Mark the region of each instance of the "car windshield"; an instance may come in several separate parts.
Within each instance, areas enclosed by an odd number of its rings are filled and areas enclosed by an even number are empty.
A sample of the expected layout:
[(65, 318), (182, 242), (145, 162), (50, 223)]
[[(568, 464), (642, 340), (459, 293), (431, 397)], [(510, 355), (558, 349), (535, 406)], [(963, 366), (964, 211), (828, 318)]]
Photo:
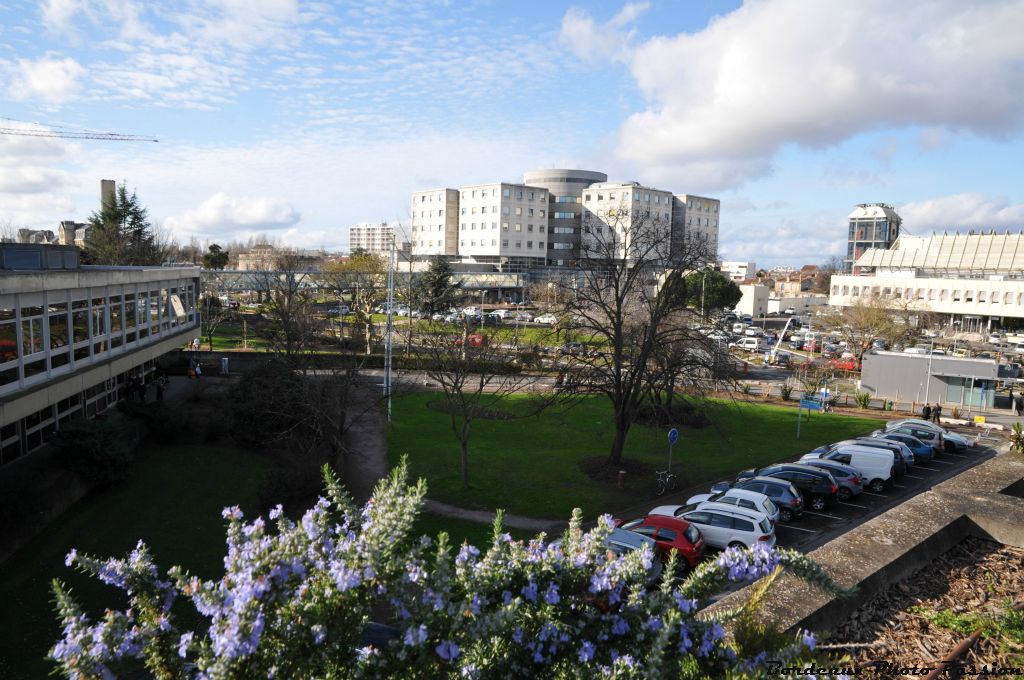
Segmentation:
[(774, 515), (777, 510), (775, 503), (769, 498), (764, 499), (764, 506), (766, 513), (770, 515)]
[(620, 528), (628, 530), (635, 528), (639, 526), (643, 523), (643, 519), (636, 519), (622, 524)]
[(766, 518), (762, 518), (762, 519), (759, 523), (759, 528), (761, 529), (762, 533), (766, 534), (770, 533), (771, 529), (771, 525), (770, 521)]

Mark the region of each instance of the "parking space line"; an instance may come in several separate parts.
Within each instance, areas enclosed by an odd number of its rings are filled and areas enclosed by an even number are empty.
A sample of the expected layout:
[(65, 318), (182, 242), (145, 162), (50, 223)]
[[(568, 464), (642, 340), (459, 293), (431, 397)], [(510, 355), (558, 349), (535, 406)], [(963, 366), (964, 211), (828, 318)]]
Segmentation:
[(863, 509), (869, 509), (868, 506), (865, 506), (851, 503), (847, 502), (839, 501), (837, 502), (841, 505)]
[(943, 461), (935, 460), (934, 459), (928, 462), (931, 464), (950, 465), (955, 465), (954, 463), (946, 461)]
[(917, 465), (919, 466), (915, 466), (915, 470), (924, 470), (937, 472), (941, 471), (940, 469), (936, 468), (927, 467), (922, 465)]
[(922, 477), (908, 474), (904, 474), (905, 477), (914, 479), (923, 480), (926, 478)]
[(883, 494), (878, 494), (871, 492), (866, 491), (862, 494), (882, 498), (887, 498), (889, 497)]
[(893, 487), (905, 489), (908, 488), (907, 486), (893, 483)]
[(945, 452), (944, 455), (952, 456), (960, 458), (967, 458), (968, 456), (961, 454), (949, 452)]
[(781, 528), (790, 529), (804, 532), (809, 533), (818, 534), (823, 532), (820, 530), (815, 530), (807, 529), (789, 525), (790, 524), (778, 524), (775, 529)]
[(822, 513), (811, 511), (806, 511), (805, 509), (804, 514), (806, 515), (810, 515), (823, 517), (831, 519), (844, 519), (838, 516)]

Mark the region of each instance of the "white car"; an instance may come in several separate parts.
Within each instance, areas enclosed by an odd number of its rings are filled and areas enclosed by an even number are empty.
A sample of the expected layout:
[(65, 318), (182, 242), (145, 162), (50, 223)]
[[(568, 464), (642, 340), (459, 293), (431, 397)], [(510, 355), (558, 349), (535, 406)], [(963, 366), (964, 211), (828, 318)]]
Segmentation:
[(776, 542), (775, 528), (768, 516), (763, 513), (726, 504), (710, 502), (702, 505), (702, 507), (684, 512), (677, 517), (697, 526), (704, 537), (707, 545), (722, 549), (729, 547), (744, 547), (751, 548), (755, 545), (760, 544), (767, 548), (773, 548)]
[(480, 315), (480, 308), (475, 306), (468, 306), (461, 310), (462, 314), (468, 316), (476, 316)]
[(795, 315), (797, 310), (793, 307), (787, 307), (783, 312), (783, 314), (788, 315)]
[(494, 316), (503, 320), (507, 318), (511, 315), (511, 311), (507, 309), (497, 309), (490, 312), (490, 315)]
[(533, 313), (528, 311), (521, 311), (516, 313), (514, 318), (519, 321), (531, 322), (534, 321), (535, 317)]
[(549, 325), (553, 325), (557, 323), (558, 319), (555, 315), (551, 314), (544, 314), (534, 318), (534, 322)]
[(773, 501), (765, 494), (748, 490), (732, 488), (725, 491), (716, 493), (700, 494), (690, 497), (683, 506), (660, 506), (653, 509), (649, 514), (656, 514), (677, 516), (691, 509), (701, 509), (705, 503), (715, 503), (732, 505), (738, 508), (765, 513), (774, 524), (778, 522), (780, 511)]

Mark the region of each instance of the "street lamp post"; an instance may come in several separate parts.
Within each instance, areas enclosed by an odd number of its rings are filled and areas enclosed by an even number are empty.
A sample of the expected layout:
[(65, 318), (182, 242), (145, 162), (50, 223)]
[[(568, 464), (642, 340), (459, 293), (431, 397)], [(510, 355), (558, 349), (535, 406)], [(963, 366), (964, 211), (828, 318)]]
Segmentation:
[(704, 319), (705, 317), (705, 284), (706, 280), (707, 270), (705, 270), (702, 276), (702, 283), (701, 306), (701, 318)]
[(480, 306), (479, 311), (480, 309), (480, 332), (483, 333), (484, 327), (484, 318), (483, 309), (485, 293), (486, 291), (482, 289), (480, 292), (481, 299)]

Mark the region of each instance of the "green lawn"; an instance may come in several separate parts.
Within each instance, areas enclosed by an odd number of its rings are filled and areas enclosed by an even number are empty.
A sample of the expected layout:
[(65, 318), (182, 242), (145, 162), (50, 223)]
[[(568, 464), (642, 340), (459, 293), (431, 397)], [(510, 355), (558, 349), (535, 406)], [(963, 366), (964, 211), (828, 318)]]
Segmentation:
[(230, 447), (184, 446), (151, 447), (141, 453), (132, 479), (116, 489), (93, 494), (79, 502), (0, 568), (0, 670), (0, 679), (45, 678), (52, 667), (43, 657), (59, 636), (59, 626), (51, 605), (50, 580), (58, 577), (71, 586), (74, 594), (95, 613), (105, 606), (124, 606), (119, 591), (88, 578), (64, 566), (64, 557), (71, 547), (100, 556), (125, 555), (141, 537), (149, 545), (161, 570), (178, 563), (207, 579), (223, 573), (225, 525), (220, 513), (224, 506), (239, 504), (244, 508), (253, 506), (266, 466), (262, 458)]
[[(493, 534), (493, 525), (451, 518), (424, 512), (420, 514), (414, 526), (413, 537), (427, 535), (436, 540), (439, 533), (443, 531), (447, 533), (453, 545), (460, 546), (465, 540), (483, 550), (491, 545)], [(528, 539), (534, 536), (533, 532), (515, 529), (510, 529), (506, 527), (505, 531), (515, 539)]]
[[(573, 507), (581, 507), (588, 519), (602, 512), (613, 512), (654, 497), (654, 475), (628, 475), (624, 490), (609, 481), (595, 481), (580, 471), (580, 461), (592, 456), (607, 456), (614, 429), (607, 400), (595, 397), (567, 410), (551, 411), (525, 419), (474, 421), (470, 446), (470, 489), (462, 490), (458, 446), (447, 416), (426, 405), (441, 398), (437, 393), (415, 393), (395, 400), (389, 447), (390, 462), (395, 465), (402, 454), (408, 453), (412, 477), (426, 477), (430, 497), (466, 508), (502, 508), (511, 513), (541, 518), (568, 519)], [(797, 456), (820, 445), (876, 429), (883, 421), (831, 414), (817, 414), (803, 419), (801, 439), (795, 439), (797, 409), (760, 404), (739, 404), (717, 401), (707, 405), (713, 425), (699, 430), (684, 429), (674, 451), (674, 471), (681, 476), (683, 486), (728, 478), (739, 470)], [(627, 441), (625, 459), (641, 461), (660, 469), (667, 463), (667, 443), (665, 430), (634, 426)]]
[[(268, 345), (267, 341), (256, 334), (256, 323), (249, 323), (245, 333), (241, 323), (224, 322), (218, 325), (212, 338), (214, 351), (238, 350), (243, 349), (243, 343), (248, 350), (264, 350)], [(203, 349), (209, 349), (205, 334), (201, 339)]]

